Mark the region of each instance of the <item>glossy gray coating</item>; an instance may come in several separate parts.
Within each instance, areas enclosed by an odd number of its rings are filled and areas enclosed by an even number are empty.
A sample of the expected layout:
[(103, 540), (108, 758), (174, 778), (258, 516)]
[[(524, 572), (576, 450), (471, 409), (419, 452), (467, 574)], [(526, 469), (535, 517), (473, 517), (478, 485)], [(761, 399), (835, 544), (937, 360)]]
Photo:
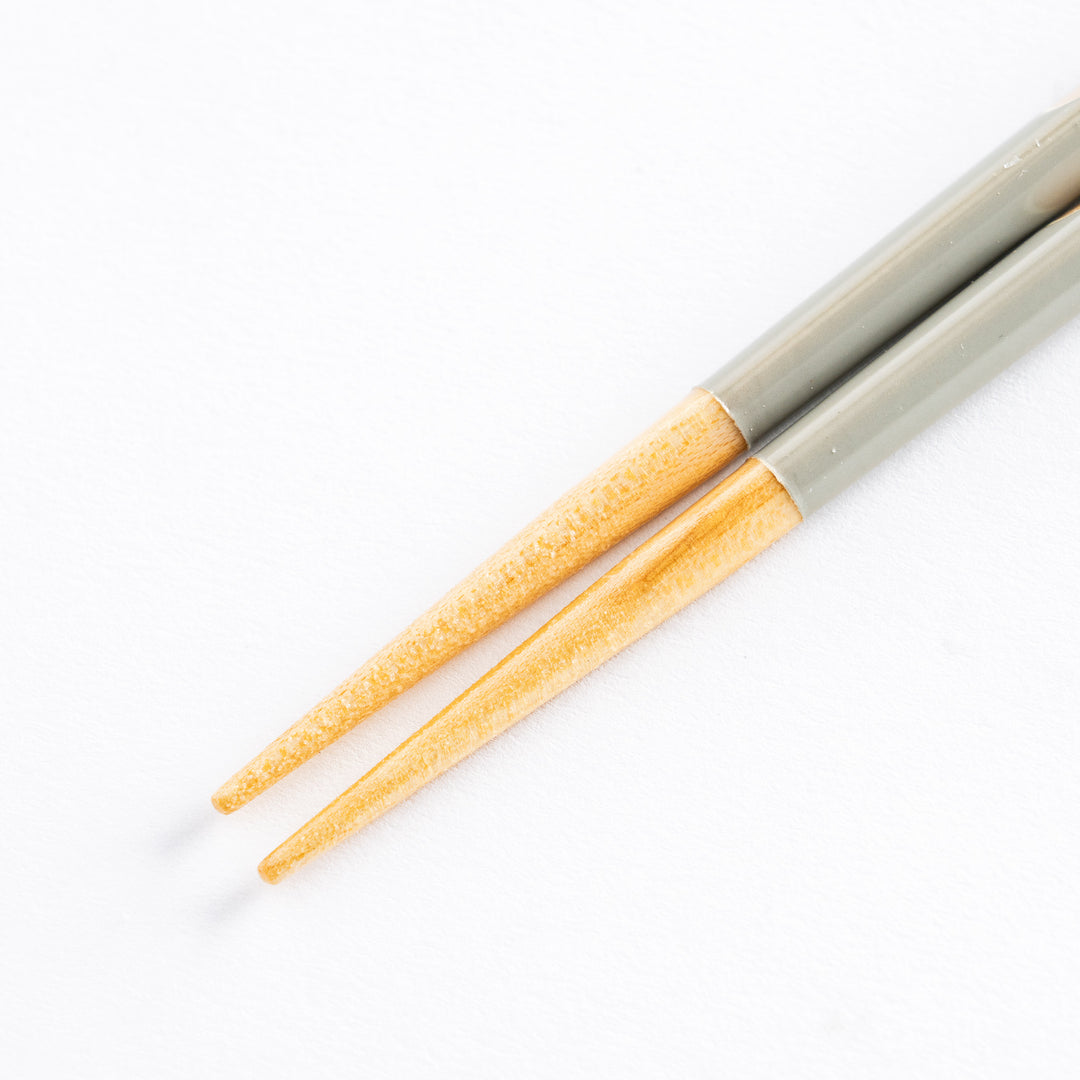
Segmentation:
[(1037, 118), (701, 385), (720, 401), (753, 449), (833, 384), (939, 305), (1043, 225), (1065, 211), (1080, 195), (1080, 96)]
[(1080, 312), (1080, 208), (1044, 228), (838, 388), (756, 454), (783, 484), (805, 517), (1007, 367), (1012, 362)]

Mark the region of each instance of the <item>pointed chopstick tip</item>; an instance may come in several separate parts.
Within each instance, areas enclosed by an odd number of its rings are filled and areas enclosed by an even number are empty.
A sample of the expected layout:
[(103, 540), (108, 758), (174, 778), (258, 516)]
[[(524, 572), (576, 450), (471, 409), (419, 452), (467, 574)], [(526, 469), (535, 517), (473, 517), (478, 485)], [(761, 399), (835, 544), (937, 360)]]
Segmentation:
[(288, 867), (275, 862), (272, 855), (262, 860), (257, 867), (258, 873), (264, 882), (271, 884), (277, 884), (288, 872)]
[(232, 813), (243, 805), (246, 800), (240, 798), (231, 782), (227, 782), (211, 796), (211, 802), (214, 808), (223, 814), (227, 815)]

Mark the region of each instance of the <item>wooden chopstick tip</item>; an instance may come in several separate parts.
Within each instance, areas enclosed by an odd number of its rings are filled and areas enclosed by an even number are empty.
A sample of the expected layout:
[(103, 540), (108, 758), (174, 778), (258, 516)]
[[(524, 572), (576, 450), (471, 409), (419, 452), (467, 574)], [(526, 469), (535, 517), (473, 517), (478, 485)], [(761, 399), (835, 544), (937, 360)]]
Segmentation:
[(277, 847), (259, 863), (257, 869), (260, 877), (269, 884), (276, 884), (302, 865), (325, 847), (333, 842), (322, 835), (317, 826), (322, 815), (317, 815), (315, 819), (304, 826)]
[(211, 799), (217, 811), (228, 814), (240, 808), (468, 646), (504, 622), (721, 469), (747, 447), (740, 430), (713, 394), (697, 388), (636, 439), (567, 493), (480, 566), (229, 779)]
[(258, 873), (264, 882), (271, 884), (277, 884), (288, 872), (288, 868), (274, 861), (272, 855), (262, 860), (257, 867)]
[(227, 815), (232, 813), (244, 804), (244, 800), (239, 797), (231, 780), (217, 790), (211, 797), (211, 802), (214, 808), (221, 813)]

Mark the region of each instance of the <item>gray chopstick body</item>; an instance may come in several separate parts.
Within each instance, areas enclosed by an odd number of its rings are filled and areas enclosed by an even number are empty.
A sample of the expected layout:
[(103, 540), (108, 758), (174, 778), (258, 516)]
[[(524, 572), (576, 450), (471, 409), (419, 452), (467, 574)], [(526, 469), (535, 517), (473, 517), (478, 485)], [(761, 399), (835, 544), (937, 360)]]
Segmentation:
[(781, 482), (806, 517), (1080, 312), (1080, 208), (1046, 226), (825, 398), (756, 454)]
[(1078, 96), (1037, 118), (701, 385), (725, 407), (753, 450), (840, 379), (934, 309), (1037, 230), (1080, 199), (1080, 100)]

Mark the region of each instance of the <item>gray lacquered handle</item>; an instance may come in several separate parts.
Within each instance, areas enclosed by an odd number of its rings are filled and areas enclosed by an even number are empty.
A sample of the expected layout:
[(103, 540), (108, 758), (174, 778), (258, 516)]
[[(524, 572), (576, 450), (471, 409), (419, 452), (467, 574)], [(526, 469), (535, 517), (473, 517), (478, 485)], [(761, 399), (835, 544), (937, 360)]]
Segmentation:
[(804, 516), (812, 512), (1080, 312), (1080, 208), (1046, 226), (828, 396), (756, 454), (786, 488)]
[(1080, 96), (1040, 116), (701, 385), (720, 401), (753, 449), (845, 374), (872, 355), (1080, 198), (1080, 100)]

